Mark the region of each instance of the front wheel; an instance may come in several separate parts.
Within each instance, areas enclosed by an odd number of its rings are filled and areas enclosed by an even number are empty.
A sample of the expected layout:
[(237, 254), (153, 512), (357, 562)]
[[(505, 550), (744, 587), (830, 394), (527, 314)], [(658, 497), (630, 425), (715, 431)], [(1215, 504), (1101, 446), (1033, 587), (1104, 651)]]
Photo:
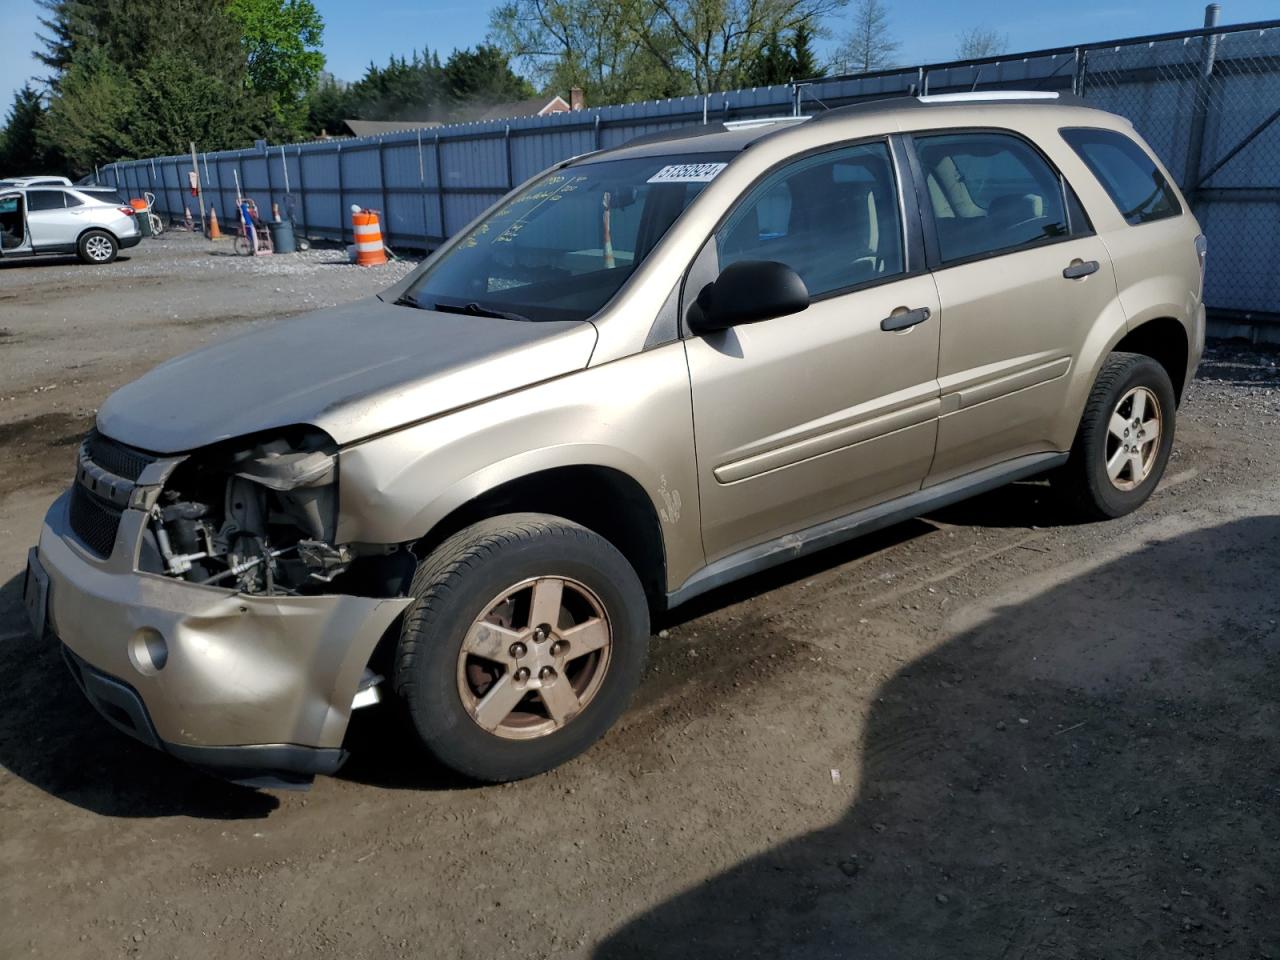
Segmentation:
[(639, 683), (647, 653), (649, 629), (647, 599), (634, 569), (614, 546), (594, 532), (564, 519), (540, 514), (512, 514), (474, 524), (445, 541), (421, 563), (410, 588), (415, 602), (405, 617), (393, 671), (393, 687), (424, 747), (444, 765), (477, 780), (499, 782), (525, 778), (558, 766), (586, 750), (617, 720)]
[(101, 230), (92, 230), (85, 233), (80, 239), (78, 245), (78, 253), (81, 260), (87, 264), (107, 264), (115, 260), (118, 252), (118, 245), (114, 237), (108, 232)]
[(1118, 352), (1107, 357), (1091, 392), (1068, 461), (1054, 481), (1083, 519), (1109, 519), (1128, 514), (1143, 504), (1154, 491), (1168, 463), (1174, 436), (1176, 403), (1172, 384), (1164, 367), (1146, 355)]

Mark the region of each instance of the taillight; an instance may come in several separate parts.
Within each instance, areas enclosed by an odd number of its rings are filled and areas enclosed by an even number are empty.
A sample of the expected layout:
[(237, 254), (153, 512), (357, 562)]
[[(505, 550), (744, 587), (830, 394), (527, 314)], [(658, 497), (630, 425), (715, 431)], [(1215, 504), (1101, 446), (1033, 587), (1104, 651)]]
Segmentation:
[(132, 207), (122, 206), (117, 208), (120, 212), (128, 216), (136, 216), (136, 211)]
[(1207, 238), (1202, 234), (1196, 236), (1194, 243), (1200, 269), (1201, 285), (1200, 290), (1201, 296), (1203, 296), (1206, 264), (1207, 246)]

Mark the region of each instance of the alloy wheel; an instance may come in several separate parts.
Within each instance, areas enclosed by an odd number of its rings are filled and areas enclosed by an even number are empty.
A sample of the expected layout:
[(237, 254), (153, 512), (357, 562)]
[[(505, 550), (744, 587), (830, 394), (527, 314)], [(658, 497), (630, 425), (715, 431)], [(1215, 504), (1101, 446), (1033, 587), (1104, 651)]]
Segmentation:
[(91, 260), (103, 262), (111, 258), (112, 250), (112, 244), (107, 238), (100, 236), (91, 236), (85, 243), (85, 250)]
[(1113, 486), (1122, 491), (1130, 491), (1142, 484), (1150, 474), (1158, 458), (1163, 424), (1162, 412), (1158, 398), (1150, 389), (1137, 385), (1123, 395), (1111, 414), (1106, 441), (1106, 472)]
[(571, 578), (551, 576), (523, 580), (493, 599), (471, 625), (463, 641), (457, 664), (457, 690), (470, 717), (483, 729), (499, 737), (523, 740), (534, 739), (554, 733), (587, 708), (598, 692), (609, 667), (613, 635), (603, 604), (587, 586)]

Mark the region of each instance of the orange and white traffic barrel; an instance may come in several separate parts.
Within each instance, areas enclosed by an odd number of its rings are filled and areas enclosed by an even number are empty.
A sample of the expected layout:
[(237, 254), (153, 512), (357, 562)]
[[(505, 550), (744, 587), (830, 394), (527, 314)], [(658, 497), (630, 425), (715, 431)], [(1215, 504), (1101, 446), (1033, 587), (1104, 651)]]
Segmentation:
[(364, 266), (380, 265), (388, 262), (383, 243), (377, 211), (352, 208), (352, 221), (355, 238), (356, 264)]

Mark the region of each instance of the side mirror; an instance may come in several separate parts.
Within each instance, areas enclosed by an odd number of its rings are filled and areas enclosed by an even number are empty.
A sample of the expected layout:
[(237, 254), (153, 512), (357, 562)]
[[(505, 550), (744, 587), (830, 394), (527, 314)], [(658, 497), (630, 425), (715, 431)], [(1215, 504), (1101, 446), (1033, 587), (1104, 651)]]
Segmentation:
[(774, 261), (738, 261), (726, 267), (714, 282), (708, 284), (700, 291), (687, 319), (693, 332), (703, 334), (721, 331), (737, 325), (753, 323), (803, 311), (809, 306), (809, 294), (803, 281), (797, 273), (785, 264)]

